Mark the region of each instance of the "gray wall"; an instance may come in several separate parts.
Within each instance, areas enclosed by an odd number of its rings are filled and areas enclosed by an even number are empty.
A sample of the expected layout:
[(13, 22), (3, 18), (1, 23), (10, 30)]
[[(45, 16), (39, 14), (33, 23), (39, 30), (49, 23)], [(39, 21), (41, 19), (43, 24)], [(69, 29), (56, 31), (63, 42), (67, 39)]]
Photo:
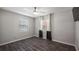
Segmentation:
[(60, 42), (67, 44), (76, 46), (75, 45), (75, 37), (74, 30), (75, 32), (74, 27), (74, 22), (72, 12), (72, 10), (67, 10), (67, 11), (56, 13), (54, 13), (54, 23), (53, 21), (54, 25), (53, 28), (54, 26), (53, 33), (54, 37), (53, 35), (54, 39), (52, 40)]
[[(26, 38), (32, 37), (34, 34), (34, 22), (33, 18), (21, 15), (14, 13), (3, 10), (0, 10), (0, 44), (3, 44), (8, 42), (15, 41)], [(24, 17), (28, 22), (28, 28), (27, 32), (21, 32), (19, 28), (19, 20), (23, 18)]]
[(39, 33), (40, 25), (40, 17), (36, 17), (38, 18), (35, 18), (35, 36), (39, 37)]
[[(72, 10), (69, 10), (65, 11), (57, 12), (53, 14), (51, 14), (51, 25), (52, 29), (51, 27), (52, 35), (52, 40), (55, 41), (60, 42), (65, 44), (72, 45), (74, 46), (75, 44), (75, 37), (74, 30), (75, 32), (74, 27), (74, 22), (72, 12)], [(40, 26), (39, 25), (40, 19), (38, 18), (40, 17), (36, 18), (36, 36), (38, 36), (38, 31)]]
[(76, 46), (76, 50), (79, 50), (79, 21), (76, 21), (75, 24), (75, 37), (76, 35), (75, 40), (76, 38), (75, 42)]

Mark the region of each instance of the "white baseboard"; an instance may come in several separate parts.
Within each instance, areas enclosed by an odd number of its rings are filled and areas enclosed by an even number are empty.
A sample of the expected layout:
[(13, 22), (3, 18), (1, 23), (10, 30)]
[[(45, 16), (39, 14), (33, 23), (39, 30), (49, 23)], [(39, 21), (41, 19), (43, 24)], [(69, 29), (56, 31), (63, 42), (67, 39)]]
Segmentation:
[(29, 38), (33, 37), (32, 35), (31, 37), (27, 37), (19, 39), (18, 39), (11, 41), (0, 44), (0, 46), (5, 45), (11, 43), (18, 41)]
[(35, 37), (39, 37), (40, 36), (34, 35)]
[(75, 48), (75, 44), (72, 44), (60, 41), (56, 40), (53, 40), (53, 41), (61, 43), (68, 45), (74, 46)]
[[(5, 45), (11, 43), (18, 41), (29, 38), (33, 37), (32, 35), (31, 37), (27, 37), (19, 39), (18, 39), (11, 41), (0, 44), (0, 46)], [(65, 44), (74, 46), (76, 49), (77, 52), (78, 50), (78, 49), (76, 45), (68, 43), (62, 42), (57, 40), (53, 40), (53, 41)], [(37, 35), (36, 37), (38, 37)]]
[(76, 51), (79, 51), (76, 45), (75, 47)]
[[(75, 47), (75, 44), (72, 44), (60, 41), (56, 40), (51, 39), (53, 40), (51, 41), (53, 41), (65, 44), (70, 45)], [(37, 35), (36, 37), (38, 37)]]
[(79, 51), (79, 50), (76, 44), (75, 43), (75, 47), (76, 51)]

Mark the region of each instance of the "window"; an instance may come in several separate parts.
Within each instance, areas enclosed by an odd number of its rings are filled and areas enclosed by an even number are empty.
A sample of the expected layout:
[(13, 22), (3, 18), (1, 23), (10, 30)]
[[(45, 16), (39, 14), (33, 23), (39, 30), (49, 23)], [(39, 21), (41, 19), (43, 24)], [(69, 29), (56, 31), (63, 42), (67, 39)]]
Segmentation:
[(28, 28), (28, 20), (27, 22), (26, 17), (25, 19), (24, 17), (20, 19), (19, 27), (21, 32), (26, 32)]
[(41, 30), (45, 30), (43, 31), (47, 30), (45, 31), (50, 31), (50, 15), (45, 15), (47, 16), (41, 16), (41, 21), (40, 19), (41, 23), (40, 21)]

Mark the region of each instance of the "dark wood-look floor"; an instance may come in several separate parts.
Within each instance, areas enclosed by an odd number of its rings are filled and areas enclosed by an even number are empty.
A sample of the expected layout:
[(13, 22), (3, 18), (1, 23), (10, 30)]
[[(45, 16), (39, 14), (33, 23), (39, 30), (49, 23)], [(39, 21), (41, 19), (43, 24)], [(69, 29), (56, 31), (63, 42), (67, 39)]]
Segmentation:
[(75, 51), (75, 48), (72, 46), (67, 45), (56, 42), (43, 39), (35, 37), (33, 37), (31, 38), (22, 40), (5, 45), (1, 46), (0, 47), (0, 51)]

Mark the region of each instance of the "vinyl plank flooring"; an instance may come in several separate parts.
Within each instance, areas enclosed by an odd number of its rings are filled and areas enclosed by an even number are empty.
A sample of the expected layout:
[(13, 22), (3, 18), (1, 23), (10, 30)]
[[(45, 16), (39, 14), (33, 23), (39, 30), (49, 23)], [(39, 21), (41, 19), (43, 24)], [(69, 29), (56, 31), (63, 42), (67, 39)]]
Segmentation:
[(33, 37), (31, 38), (25, 39), (18, 41), (8, 44), (1, 46), (0, 47), (0, 51), (75, 51), (75, 47), (73, 46), (68, 45), (60, 43), (54, 41), (50, 41), (45, 39), (42, 39), (37, 37)]

